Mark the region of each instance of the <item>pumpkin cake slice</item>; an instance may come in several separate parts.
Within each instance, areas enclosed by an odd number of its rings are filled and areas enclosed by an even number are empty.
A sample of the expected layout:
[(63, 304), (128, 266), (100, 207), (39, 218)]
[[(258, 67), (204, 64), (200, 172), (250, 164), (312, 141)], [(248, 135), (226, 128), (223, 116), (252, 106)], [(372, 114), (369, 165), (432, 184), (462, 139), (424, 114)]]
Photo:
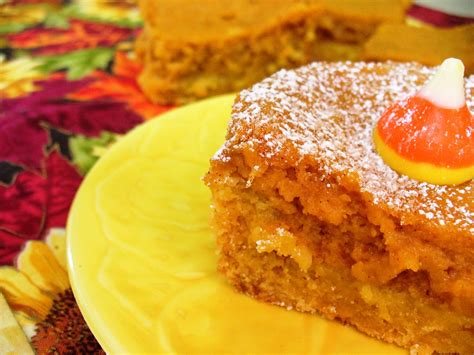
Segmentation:
[[(340, 62), (336, 63), (316, 63), (294, 70), (282, 70), (239, 94), (234, 104), (226, 142), (212, 160), (210, 170), (205, 180), (213, 195), (213, 220), (220, 252), (219, 269), (238, 290), (259, 300), (299, 311), (314, 313), (349, 324), (370, 336), (408, 348), (430, 351), (474, 353), (474, 184), (472, 180), (458, 185), (435, 185), (411, 179), (392, 170), (376, 152), (373, 143), (373, 129), (377, 121), (392, 104), (416, 94), (436, 70), (416, 63), (386, 63)], [(465, 80), (467, 108), (474, 111), (474, 75)]]
[(317, 59), (343, 60), (357, 58), (362, 45), (381, 23), (402, 22), (409, 2), (405, 0), (204, 0), (197, 1), (181, 0), (157, 1), (153, 0), (139, 0), (144, 28), (136, 43), (136, 53), (144, 67), (139, 79), (139, 83), (145, 94), (154, 102), (161, 104), (180, 104), (213, 95), (240, 90), (253, 84), (281, 68), (297, 67)]
[(410, 26), (402, 24), (383, 24), (378, 28), (370, 39), (365, 44), (361, 54), (361, 58), (368, 61), (382, 61), (386, 60), (407, 61), (415, 61), (423, 64), (432, 66), (441, 63), (443, 59), (450, 57), (455, 57), (461, 59), (464, 63), (467, 74), (474, 74), (474, 24), (470, 24), (451, 28), (441, 28), (419, 27)]

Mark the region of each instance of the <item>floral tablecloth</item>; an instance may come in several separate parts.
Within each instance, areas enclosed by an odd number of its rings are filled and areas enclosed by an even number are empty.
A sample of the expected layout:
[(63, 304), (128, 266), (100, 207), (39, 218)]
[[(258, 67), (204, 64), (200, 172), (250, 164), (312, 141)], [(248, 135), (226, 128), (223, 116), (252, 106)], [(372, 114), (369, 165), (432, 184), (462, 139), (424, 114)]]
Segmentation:
[[(99, 353), (103, 352), (85, 323), (76, 304), (69, 285), (66, 263), (65, 223), (72, 200), (84, 176), (108, 147), (133, 127), (172, 108), (152, 105), (143, 95), (135, 80), (141, 68), (133, 56), (133, 41), (142, 26), (135, 0), (0, 0), (0, 353), (11, 351), (19, 353)], [(450, 25), (465, 22), (461, 19), (415, 6), (410, 10), (412, 15), (425, 21), (431, 19), (435, 25)]]

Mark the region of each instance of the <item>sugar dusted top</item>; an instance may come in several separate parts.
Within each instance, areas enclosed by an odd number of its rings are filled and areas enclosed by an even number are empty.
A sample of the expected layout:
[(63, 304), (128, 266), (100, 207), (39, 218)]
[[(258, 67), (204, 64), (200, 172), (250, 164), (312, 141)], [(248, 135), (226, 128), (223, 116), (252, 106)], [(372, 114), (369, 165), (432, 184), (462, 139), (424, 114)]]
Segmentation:
[[(403, 215), (414, 214), (428, 223), (442, 228), (450, 226), (474, 236), (474, 184), (473, 180), (458, 186), (440, 186), (416, 181), (397, 173), (384, 163), (381, 157), (375, 152), (372, 139), (372, 130), (381, 114), (394, 102), (415, 94), (436, 70), (413, 63), (315, 63), (293, 71), (282, 70), (248, 90), (242, 91), (234, 105), (226, 144), (216, 155), (214, 159), (226, 161), (234, 149), (247, 148), (253, 149), (272, 164), (284, 162), (291, 165), (309, 159), (317, 165), (323, 178), (330, 175), (353, 175), (362, 192), (366, 192), (374, 203), (384, 206), (403, 219)], [(466, 103), (470, 110), (474, 111), (474, 76), (465, 79)]]

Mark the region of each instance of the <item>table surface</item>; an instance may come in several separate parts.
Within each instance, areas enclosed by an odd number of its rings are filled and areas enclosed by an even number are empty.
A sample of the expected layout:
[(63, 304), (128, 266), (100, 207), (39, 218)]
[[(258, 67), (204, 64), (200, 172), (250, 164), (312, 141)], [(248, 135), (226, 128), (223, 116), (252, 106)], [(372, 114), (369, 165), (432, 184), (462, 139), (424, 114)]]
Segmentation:
[[(72, 351), (90, 353), (103, 352), (82, 318), (71, 291), (66, 270), (65, 237), (65, 225), (71, 203), (83, 178), (102, 154), (121, 136), (137, 125), (173, 108), (151, 104), (142, 93), (135, 80), (141, 69), (133, 57), (133, 41), (140, 30), (142, 23), (134, 0), (109, 1), (101, 0), (5, 0), (0, 3), (0, 354), (9, 351), (47, 353)], [(445, 1), (419, 0), (410, 13), (424, 22), (430, 22), (430, 8), (444, 11), (441, 21), (446, 25), (456, 24), (459, 18), (449, 16), (445, 12), (474, 17), (474, 6), (472, 0), (460, 0), (455, 7)]]

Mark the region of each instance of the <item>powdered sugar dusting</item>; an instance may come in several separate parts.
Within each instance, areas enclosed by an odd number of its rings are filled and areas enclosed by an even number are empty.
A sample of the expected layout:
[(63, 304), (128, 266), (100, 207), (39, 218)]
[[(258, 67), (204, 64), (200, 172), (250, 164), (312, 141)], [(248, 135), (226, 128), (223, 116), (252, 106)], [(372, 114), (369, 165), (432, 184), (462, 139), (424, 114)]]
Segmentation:
[[(226, 144), (214, 158), (220, 160), (229, 159), (228, 152), (245, 147), (256, 151), (267, 159), (286, 159), (289, 151), (296, 151), (296, 161), (309, 157), (315, 160), (323, 175), (342, 174), (355, 174), (358, 178), (361, 191), (367, 192), (375, 204), (383, 204), (395, 212), (417, 213), (429, 222), (440, 226), (451, 225), (464, 230), (474, 236), (474, 197), (472, 181), (461, 186), (438, 186), (413, 180), (392, 170), (374, 150), (372, 139), (373, 128), (382, 113), (393, 103), (416, 93), (435, 70), (415, 63), (346, 63), (333, 64), (327, 63), (314, 63), (294, 71), (282, 70), (248, 90), (242, 91), (234, 107)], [(474, 112), (474, 75), (465, 80), (467, 106)]]

